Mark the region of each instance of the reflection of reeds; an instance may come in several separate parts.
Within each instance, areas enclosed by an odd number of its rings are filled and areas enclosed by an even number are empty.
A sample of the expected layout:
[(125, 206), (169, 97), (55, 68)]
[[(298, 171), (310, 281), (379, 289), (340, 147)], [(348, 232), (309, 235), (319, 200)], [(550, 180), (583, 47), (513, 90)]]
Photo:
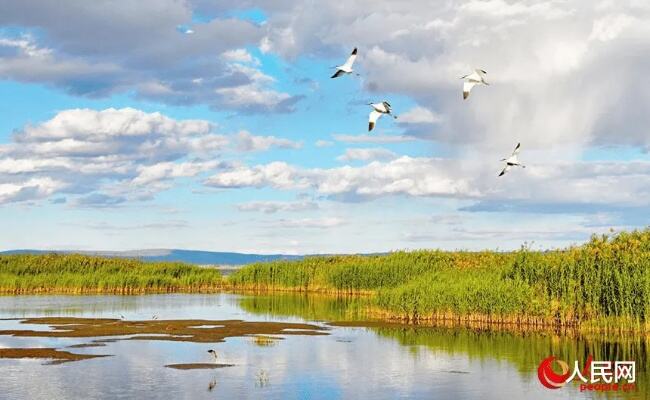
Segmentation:
[[(401, 344), (417, 351), (423, 348), (428, 348), (435, 352), (443, 351), (450, 354), (462, 354), (474, 360), (494, 360), (507, 361), (516, 367), (523, 376), (532, 377), (541, 360), (552, 354), (572, 365), (577, 360), (581, 366), (590, 354), (594, 360), (631, 360), (636, 362), (636, 378), (638, 391), (629, 398), (643, 398), (647, 396), (650, 361), (647, 356), (648, 336), (591, 335), (567, 337), (563, 335), (543, 334), (516, 334), (508, 332), (480, 331), (460, 329), (421, 327), (412, 326), (408, 327), (382, 326), (378, 324), (370, 328), (380, 336), (395, 339)], [(620, 398), (617, 394), (609, 395), (605, 393), (602, 398)], [(573, 388), (567, 390), (578, 390)]]
[(42, 255), (14, 255), (0, 256), (0, 293), (22, 294), (31, 293), (67, 293), (71, 294), (96, 293), (122, 294), (188, 292), (215, 292), (221, 287), (222, 278), (218, 270), (198, 267), (185, 264), (164, 262), (156, 263), (143, 262), (133, 259), (100, 257), (72, 254), (44, 254)]
[(264, 347), (268, 347), (276, 345), (278, 340), (280, 340), (279, 338), (267, 336), (259, 335), (257, 335), (253, 337), (253, 343), (258, 346)]
[(229, 278), (228, 286), (245, 289), (289, 289), (301, 291), (335, 291), (339, 293), (372, 292), (372, 313), (381, 317), (409, 322), (453, 321), (467, 323), (481, 323), (548, 328), (620, 331), (650, 331), (650, 229), (628, 233), (621, 233), (612, 237), (595, 236), (585, 245), (564, 250), (541, 252), (525, 248), (511, 253), (483, 252), (452, 252), (434, 251), (396, 252), (385, 255), (310, 257), (300, 261), (278, 261), (248, 266), (238, 271)]

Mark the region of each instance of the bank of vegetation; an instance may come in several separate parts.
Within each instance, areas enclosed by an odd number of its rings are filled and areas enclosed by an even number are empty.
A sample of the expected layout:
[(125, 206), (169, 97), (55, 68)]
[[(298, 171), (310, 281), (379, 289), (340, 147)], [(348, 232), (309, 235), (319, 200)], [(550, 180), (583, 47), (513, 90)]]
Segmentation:
[(74, 294), (98, 293), (115, 294), (165, 293), (182, 292), (214, 292), (220, 290), (222, 279), (220, 272), (216, 269), (203, 268), (186, 264), (165, 262), (153, 263), (124, 258), (111, 258), (74, 254), (52, 254), (30, 255), (0, 255), (0, 294), (11, 294), (61, 293)]
[(441, 321), (478, 322), (541, 326), (560, 326), (592, 329), (647, 331), (649, 327), (650, 297), (650, 229), (607, 236), (595, 236), (586, 244), (555, 251), (534, 251), (524, 247), (518, 251), (506, 253), (488, 252), (455, 252), (433, 251), (396, 252), (385, 255), (313, 257), (298, 261), (279, 261), (249, 265), (229, 277), (229, 286), (243, 289), (311, 291), (346, 293), (370, 293), (372, 297), (372, 311), (376, 316), (410, 322)]
[(193, 292), (214, 292), (225, 289), (234, 290), (317, 292), (351, 295), (364, 294), (363, 307), (376, 317), (407, 322), (432, 322), (489, 323), (546, 327), (550, 326), (602, 330), (650, 331), (650, 229), (606, 236), (595, 236), (583, 245), (552, 251), (535, 251), (525, 247), (513, 252), (421, 251), (402, 251), (370, 256), (328, 256), (310, 257), (297, 261), (280, 261), (252, 264), (242, 268), (226, 279), (216, 270), (178, 263), (151, 263), (121, 258), (109, 258), (70, 254), (16, 255), (0, 256), (0, 294), (56, 293), (102, 293), (119, 294)]

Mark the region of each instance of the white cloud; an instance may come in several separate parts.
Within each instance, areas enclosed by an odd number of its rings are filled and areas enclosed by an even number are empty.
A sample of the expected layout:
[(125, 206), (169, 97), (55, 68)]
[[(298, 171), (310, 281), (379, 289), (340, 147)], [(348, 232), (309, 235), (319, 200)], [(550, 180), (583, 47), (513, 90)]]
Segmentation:
[(412, 141), (417, 140), (417, 138), (408, 136), (400, 135), (372, 135), (366, 134), (358, 135), (334, 134), (333, 137), (336, 141), (348, 143), (375, 143), (379, 144), (388, 143), (398, 143)]
[(229, 50), (223, 53), (221, 57), (225, 60), (229, 62), (247, 63), (252, 64), (256, 66), (260, 66), (260, 62), (257, 58), (252, 56), (246, 49), (232, 49), (234, 50)]
[(441, 115), (437, 114), (426, 108), (418, 106), (409, 110), (406, 112), (399, 115), (398, 123), (415, 124), (433, 124), (441, 122), (443, 117)]
[(252, 202), (248, 202), (237, 205), (237, 210), (245, 212), (260, 212), (268, 214), (273, 214), (279, 212), (294, 212), (312, 210), (318, 209), (318, 204), (311, 201), (290, 202), (268, 201), (256, 201)]
[(635, 22), (634, 18), (625, 14), (617, 14), (613, 15), (607, 15), (594, 21), (592, 31), (589, 37), (590, 40), (599, 40), (604, 42), (612, 40), (616, 38), (628, 27)]
[(307, 187), (308, 182), (297, 175), (297, 169), (284, 162), (274, 162), (264, 165), (259, 165), (251, 168), (242, 165), (234, 167), (227, 171), (219, 173), (208, 178), (205, 182), (206, 185), (215, 187), (226, 188), (249, 187), (259, 187), (270, 186), (275, 188), (286, 189)]
[(419, 197), (447, 197), (475, 202), (474, 206), (467, 207), (471, 211), (503, 211), (558, 212), (565, 208), (569, 209), (581, 208), (587, 213), (588, 207), (642, 207), (646, 205), (644, 201), (650, 194), (650, 162), (545, 162), (537, 164), (529, 163), (528, 168), (514, 171), (506, 179), (497, 177), (499, 166), (496, 162), (493, 169), (484, 169), (481, 164), (469, 164), (461, 160), (433, 158), (413, 158), (404, 156), (387, 162), (374, 161), (359, 167), (348, 166), (325, 169), (304, 169), (280, 162), (250, 167), (240, 165), (228, 171), (218, 173), (207, 179), (206, 185), (223, 188), (244, 187), (269, 187), (285, 190), (312, 190), (318, 194), (345, 201), (371, 200), (380, 197), (399, 195)]
[(140, 199), (151, 198), (156, 192), (169, 188), (168, 182), (181, 177), (192, 177), (204, 172), (212, 170), (223, 164), (217, 161), (204, 161), (201, 157), (213, 157), (229, 143), (224, 136), (213, 133), (213, 125), (206, 121), (198, 120), (175, 120), (158, 113), (148, 113), (131, 108), (117, 109), (110, 108), (102, 111), (87, 109), (64, 110), (56, 114), (52, 119), (36, 125), (29, 125), (14, 134), (12, 142), (0, 146), (0, 203), (38, 199), (61, 193), (84, 195), (72, 204), (87, 206), (101, 204), (108, 205), (122, 203), (129, 199)]
[(344, 225), (346, 223), (344, 219), (336, 217), (324, 217), (320, 218), (309, 218), (286, 220), (281, 220), (277, 222), (278, 225), (285, 228), (308, 228), (327, 229), (336, 227)]
[(396, 158), (397, 154), (389, 150), (382, 148), (349, 148), (351, 149), (346, 149), (345, 153), (337, 158), (337, 160), (342, 161), (348, 161), (359, 160), (363, 161), (378, 160), (386, 160)]
[(239, 166), (229, 171), (222, 172), (208, 178), (205, 183), (209, 186), (225, 188), (248, 187), (272, 187), (278, 189), (302, 189), (311, 188), (320, 194), (371, 197), (398, 194), (404, 194), (414, 196), (445, 196), (474, 197), (480, 193), (476, 190), (471, 188), (468, 181), (454, 171), (452, 163), (442, 159), (412, 158), (406, 156), (384, 163), (375, 161), (357, 168), (348, 166), (329, 169), (300, 169), (283, 162), (277, 162), (251, 167)]
[[(272, 82), (258, 80), (261, 70), (256, 73), (239, 68), (246, 66), (254, 70), (262, 64), (245, 49), (250, 46), (256, 46), (264, 34), (264, 27), (246, 20), (234, 17), (220, 17), (200, 22), (192, 21), (196, 4), (172, 0), (142, 1), (135, 4), (110, 4), (93, 2), (81, 8), (74, 1), (64, 0), (51, 5), (35, 2), (17, 2), (4, 4), (0, 18), (0, 26), (19, 27), (33, 35), (16, 36), (11, 29), (0, 35), (0, 78), (40, 83), (62, 89), (71, 94), (94, 97), (104, 97), (117, 93), (133, 93), (138, 97), (174, 105), (202, 104), (218, 110), (228, 108), (244, 112), (288, 112), (300, 98), (272, 89)], [(96, 45), (101, 42), (101, 49)]]
[(280, 138), (273, 136), (255, 136), (246, 131), (240, 131), (235, 137), (236, 146), (239, 151), (251, 152), (254, 151), (266, 151), (273, 147), (287, 149), (299, 149), (303, 146), (301, 142), (295, 142), (288, 139)]
[(330, 141), (324, 140), (317, 140), (315, 144), (316, 146), (321, 148), (324, 147), (329, 147), (333, 145), (334, 143)]

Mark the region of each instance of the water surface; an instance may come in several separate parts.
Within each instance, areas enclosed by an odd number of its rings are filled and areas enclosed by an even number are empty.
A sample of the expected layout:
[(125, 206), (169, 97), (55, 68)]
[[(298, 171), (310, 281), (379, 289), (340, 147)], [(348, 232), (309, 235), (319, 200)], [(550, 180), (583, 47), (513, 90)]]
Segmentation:
[[(0, 347), (50, 347), (82, 354), (110, 354), (114, 356), (71, 362), (59, 365), (46, 365), (45, 360), (25, 359), (0, 359), (0, 399), (116, 399), (125, 398), (155, 399), (164, 398), (193, 399), (233, 398), (244, 399), (394, 399), (405, 398), (485, 399), (524, 398), (531, 399), (613, 397), (580, 392), (574, 385), (554, 390), (544, 388), (537, 379), (536, 371), (540, 361), (551, 354), (564, 360), (585, 359), (589, 353), (599, 360), (637, 360), (637, 385), (640, 390), (624, 397), (643, 398), (646, 394), (646, 341), (641, 339), (570, 338), (551, 334), (514, 334), (499, 332), (477, 332), (473, 330), (374, 324), (369, 327), (342, 327), (330, 325), (328, 321), (360, 319), (364, 305), (364, 298), (342, 298), (294, 295), (256, 296), (219, 294), (207, 295), (87, 296), (0, 296), (0, 318), (14, 318), (64, 316), (141, 320), (190, 319), (296, 322), (310, 322), (323, 327), (330, 334), (322, 336), (283, 335), (281, 340), (262, 340), (249, 337), (232, 337), (217, 343), (196, 343), (147, 340), (108, 342), (104, 347), (66, 348), (91, 341), (86, 338), (52, 338), (0, 336)], [(234, 365), (228, 368), (180, 370), (164, 367), (171, 364), (212, 362), (207, 349), (216, 349), (222, 362)], [(47, 325), (23, 325), (16, 320), (1, 320), (0, 329), (48, 329)]]

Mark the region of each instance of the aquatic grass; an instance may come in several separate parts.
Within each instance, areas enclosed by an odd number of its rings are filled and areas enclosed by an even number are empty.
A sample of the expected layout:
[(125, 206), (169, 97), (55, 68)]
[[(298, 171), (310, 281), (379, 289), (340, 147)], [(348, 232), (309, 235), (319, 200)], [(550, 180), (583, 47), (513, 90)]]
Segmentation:
[(53, 254), (38, 255), (10, 255), (0, 256), (0, 293), (10, 294), (33, 293), (109, 293), (122, 294), (190, 291), (195, 292), (220, 290), (222, 278), (218, 270), (205, 268), (179, 263), (160, 262), (154, 263), (124, 258), (111, 258), (74, 254)]
[(603, 330), (648, 330), (650, 311), (650, 229), (624, 233), (608, 236), (594, 236), (584, 245), (551, 251), (534, 251), (524, 246), (518, 251), (502, 253), (492, 252), (399, 251), (382, 255), (310, 257), (299, 261), (279, 261), (249, 265), (234, 273), (228, 280), (229, 287), (245, 289), (314, 291), (344, 293), (372, 293), (373, 310), (381, 317), (415, 322), (454, 319), (468, 321), (551, 326), (586, 327)]

